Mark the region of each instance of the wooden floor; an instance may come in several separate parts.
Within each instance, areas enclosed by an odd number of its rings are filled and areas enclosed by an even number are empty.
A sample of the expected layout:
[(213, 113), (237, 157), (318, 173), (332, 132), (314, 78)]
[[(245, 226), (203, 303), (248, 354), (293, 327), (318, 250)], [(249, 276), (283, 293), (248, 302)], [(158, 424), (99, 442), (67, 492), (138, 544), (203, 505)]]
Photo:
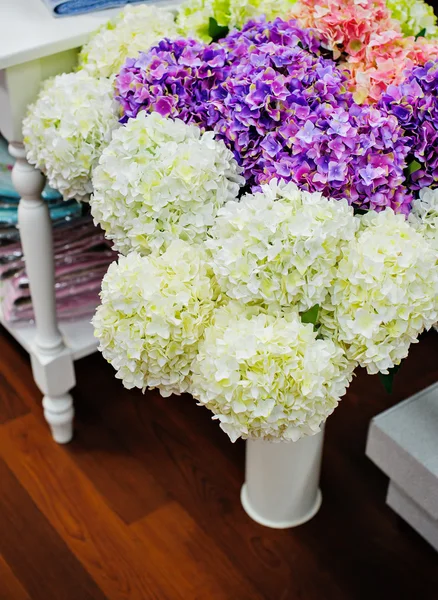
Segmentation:
[(291, 531), (268, 530), (250, 521), (239, 504), (239, 493), (243, 478), (244, 443), (232, 445), (204, 409), (197, 407), (189, 397), (164, 399), (154, 393), (142, 394), (125, 391), (98, 354), (78, 362), (76, 397), (77, 414), (75, 442), (64, 448), (53, 443), (43, 419), (39, 394), (33, 382), (27, 358), (2, 330), (0, 336), (0, 600), (99, 600), (103, 599), (238, 600), (377, 600), (434, 600), (438, 598), (438, 558), (429, 546), (385, 505), (386, 479), (363, 454), (370, 417), (438, 379), (438, 334), (428, 334), (413, 351), (400, 375), (392, 398), (384, 393), (377, 378), (360, 375), (328, 424), (322, 478), (323, 506), (314, 521)]

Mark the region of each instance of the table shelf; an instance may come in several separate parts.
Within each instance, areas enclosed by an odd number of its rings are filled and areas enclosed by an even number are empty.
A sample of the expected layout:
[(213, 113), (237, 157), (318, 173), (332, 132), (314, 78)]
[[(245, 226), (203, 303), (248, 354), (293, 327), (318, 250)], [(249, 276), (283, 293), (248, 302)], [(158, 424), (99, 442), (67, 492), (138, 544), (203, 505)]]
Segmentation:
[[(69, 322), (60, 322), (59, 327), (63, 336), (66, 347), (70, 350), (73, 360), (77, 360), (93, 353), (97, 350), (98, 342), (93, 333), (93, 328), (90, 322), (90, 317), (85, 318)], [(30, 350), (35, 333), (35, 326), (31, 323), (8, 323), (4, 318), (0, 308), (0, 323), (16, 340), (28, 353)]]

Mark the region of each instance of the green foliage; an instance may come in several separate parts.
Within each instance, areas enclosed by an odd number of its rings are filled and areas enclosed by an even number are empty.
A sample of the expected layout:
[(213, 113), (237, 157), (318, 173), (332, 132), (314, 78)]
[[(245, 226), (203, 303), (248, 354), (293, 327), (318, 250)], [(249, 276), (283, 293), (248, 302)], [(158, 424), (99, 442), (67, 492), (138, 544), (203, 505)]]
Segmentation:
[(402, 365), (402, 363), (399, 364), (390, 369), (388, 374), (384, 374), (380, 373), (378, 374), (381, 382), (385, 389), (388, 394), (392, 394), (394, 381), (395, 376), (400, 369)]
[(208, 31), (209, 35), (214, 43), (221, 39), (225, 37), (229, 32), (229, 28), (226, 26), (220, 26), (214, 18), (210, 17), (209, 22), (209, 26)]
[(320, 306), (317, 304), (312, 307), (306, 311), (300, 314), (301, 318), (302, 323), (310, 323), (316, 326), (318, 319), (318, 317)]
[(421, 164), (416, 160), (414, 158), (409, 164), (407, 168), (407, 171), (409, 175), (413, 174), (421, 168)]

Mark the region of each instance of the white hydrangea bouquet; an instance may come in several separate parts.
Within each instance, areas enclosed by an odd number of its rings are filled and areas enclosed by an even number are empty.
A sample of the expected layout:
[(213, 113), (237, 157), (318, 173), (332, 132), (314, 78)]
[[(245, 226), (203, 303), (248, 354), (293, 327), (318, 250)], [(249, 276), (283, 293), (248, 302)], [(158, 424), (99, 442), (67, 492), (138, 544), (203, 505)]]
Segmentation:
[[(127, 7), (117, 18), (99, 31), (81, 51), (78, 71), (47, 82), (23, 125), (29, 160), (46, 173), (50, 183), (67, 198), (90, 199), (91, 211), (120, 255), (103, 280), (100, 306), (93, 321), (101, 351), (127, 388), (158, 389), (163, 396), (188, 392), (211, 412), (231, 439), (295, 442), (317, 434), (346, 391), (358, 366), (390, 378), (421, 333), (438, 322), (438, 187), (424, 185), (413, 197), (402, 175), (424, 168), (424, 181), (430, 181), (426, 165), (406, 162), (412, 144), (385, 104), (358, 105), (347, 90), (346, 72), (326, 56), (330, 46), (295, 19), (268, 21), (287, 14), (295, 0), (249, 0), (245, 2), (190, 0), (175, 15), (165, 9), (147, 6)], [(399, 13), (400, 25), (382, 0), (362, 0), (368, 11), (386, 10), (388, 22), (398, 31), (427, 24), (427, 32), (436, 30), (429, 9)], [(287, 105), (286, 82), (294, 86), (307, 68), (310, 72), (303, 77), (296, 106)], [(319, 72), (327, 89), (313, 91), (312, 73)], [(293, 14), (309, 16), (309, 0), (299, 1)], [(331, 103), (334, 114), (323, 129), (318, 119)], [(339, 161), (318, 154), (320, 141)], [(290, 166), (305, 146), (307, 153), (298, 168)], [(282, 148), (278, 135), (296, 137)], [(208, 45), (211, 38), (223, 35), (225, 41)], [(351, 1), (352, 20), (358, 3)], [(263, 14), (267, 20), (246, 21)], [(310, 182), (313, 163), (317, 176)], [(284, 110), (286, 133), (281, 129)]]

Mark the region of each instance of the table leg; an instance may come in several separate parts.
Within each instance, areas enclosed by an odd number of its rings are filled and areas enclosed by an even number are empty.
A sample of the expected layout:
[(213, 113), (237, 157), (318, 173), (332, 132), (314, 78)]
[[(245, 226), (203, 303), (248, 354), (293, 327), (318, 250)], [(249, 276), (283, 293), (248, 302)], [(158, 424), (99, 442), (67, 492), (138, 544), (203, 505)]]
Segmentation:
[(66, 443), (71, 440), (73, 431), (73, 401), (69, 391), (75, 386), (75, 378), (73, 360), (70, 352), (66, 347), (59, 329), (56, 316), (54, 264), (51, 222), (47, 204), (41, 196), (45, 181), (44, 175), (27, 162), (24, 146), (20, 143), (10, 143), (9, 148), (10, 153), (16, 160), (12, 173), (13, 183), (21, 198), (19, 205), (18, 218), (21, 239), (35, 317), (36, 331), (31, 357), (32, 368), (35, 380), (43, 395), (44, 415), (51, 428), (54, 439), (59, 443)]

